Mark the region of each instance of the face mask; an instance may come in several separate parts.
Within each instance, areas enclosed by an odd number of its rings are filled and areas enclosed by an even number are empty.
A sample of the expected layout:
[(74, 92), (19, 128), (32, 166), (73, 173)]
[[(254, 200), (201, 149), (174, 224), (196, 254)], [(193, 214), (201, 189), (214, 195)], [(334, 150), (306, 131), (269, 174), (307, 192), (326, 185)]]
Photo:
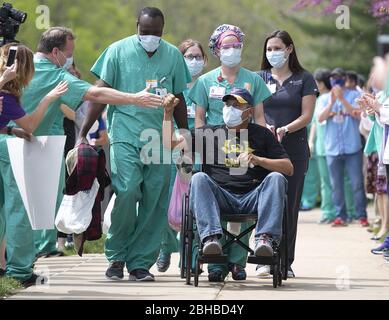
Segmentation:
[(268, 60), (272, 67), (277, 69), (283, 67), (286, 62), (289, 59), (285, 57), (285, 51), (272, 51), (266, 53), (267, 60)]
[(160, 45), (161, 37), (150, 35), (138, 35), (140, 43), (144, 49), (148, 52), (155, 52), (158, 48)]
[(198, 75), (203, 71), (204, 65), (204, 60), (199, 60), (199, 61), (194, 58), (192, 60), (186, 59), (185, 60), (190, 73), (192, 77), (194, 77)]
[(332, 87), (339, 86), (343, 87), (345, 84), (345, 80), (343, 79), (331, 79), (330, 82)]
[(73, 56), (69, 58), (67, 58), (66, 57), (64, 53), (61, 50), (61, 53), (66, 59), (66, 61), (64, 65), (61, 67), (64, 68), (65, 70), (69, 70), (72, 67), (74, 60)]
[[(61, 51), (60, 51), (63, 56), (65, 57), (66, 61), (64, 65), (61, 67), (67, 71), (72, 67), (74, 60), (73, 56), (69, 58), (66, 58), (65, 54)], [(58, 65), (61, 66), (61, 64), (60, 64), (58, 59), (56, 58)]]
[(229, 67), (234, 67), (238, 65), (241, 61), (241, 57), (242, 49), (228, 48), (230, 49), (221, 49), (220, 52), (220, 60), (223, 65)]
[(242, 119), (242, 115), (244, 111), (248, 110), (247, 109), (243, 110), (243, 111), (233, 107), (225, 105), (223, 109), (223, 119), (226, 125), (231, 128), (232, 127), (236, 127), (240, 125), (249, 118), (245, 120)]

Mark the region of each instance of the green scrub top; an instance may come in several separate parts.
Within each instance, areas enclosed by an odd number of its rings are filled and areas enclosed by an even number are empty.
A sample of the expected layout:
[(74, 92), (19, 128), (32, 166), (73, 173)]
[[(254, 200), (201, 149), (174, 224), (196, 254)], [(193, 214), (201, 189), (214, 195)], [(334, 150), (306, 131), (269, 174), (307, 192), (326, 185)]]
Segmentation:
[(50, 131), (50, 135), (65, 135), (63, 126), (64, 116), (62, 112), (58, 115), (57, 118), (56, 118), (51, 130)]
[(223, 111), (224, 103), (222, 99), (223, 96), (230, 93), (233, 88), (245, 88), (252, 94), (254, 102), (254, 106), (257, 106), (272, 95), (262, 78), (257, 74), (242, 67), (239, 70), (235, 81), (232, 85), (225, 79), (221, 79), (221, 67), (219, 67), (201, 76), (195, 83), (189, 93), (189, 98), (197, 104), (195, 105), (205, 108), (207, 115), (206, 119), (208, 125), (220, 125), (223, 121)]
[(321, 95), (317, 98), (314, 116), (313, 121), (316, 125), (315, 151), (317, 156), (323, 157), (326, 156), (325, 147), (325, 134), (326, 122), (320, 123), (318, 121), (318, 113), (322, 111), (325, 106), (323, 104), (327, 103), (327, 97), (330, 93), (326, 93)]
[[(382, 144), (383, 134), (383, 127), (380, 126), (376, 120), (374, 115), (369, 116), (369, 117), (374, 123), (372, 128), (367, 139), (366, 144), (364, 151), (365, 155), (370, 155), (375, 152), (376, 152), (381, 155)], [(383, 103), (387, 100), (388, 96), (383, 91), (382, 93), (379, 97), (378, 102)]]
[[(141, 45), (136, 34), (117, 42), (108, 47), (97, 60), (91, 70), (96, 76), (113, 88), (125, 92), (135, 93), (145, 89), (147, 83), (152, 84), (152, 93), (167, 93), (179, 94), (184, 92), (191, 78), (183, 56), (177, 48), (162, 39), (159, 47), (151, 59)], [(125, 142), (141, 148), (149, 141), (141, 141), (141, 133), (147, 129), (156, 130), (162, 137), (163, 108), (145, 108), (132, 105), (123, 106), (109, 105), (107, 116), (108, 132), (111, 143)]]
[[(34, 136), (40, 136), (53, 135), (51, 131), (56, 120), (62, 113), (60, 107), (62, 103), (74, 109), (80, 104), (84, 96), (92, 85), (75, 77), (62, 68), (57, 66), (44, 57), (35, 55), (34, 59), (35, 73), (33, 78), (29, 85), (25, 89), (22, 96), (21, 104), (26, 112), (30, 114), (36, 109), (42, 99), (53, 89), (57, 86), (60, 81), (67, 81), (69, 89), (64, 95), (55, 101), (49, 106), (44, 118), (39, 126), (34, 132)], [(7, 135), (0, 135), (0, 159), (9, 162), (8, 152), (6, 143)], [(12, 125), (17, 126), (14, 123)]]

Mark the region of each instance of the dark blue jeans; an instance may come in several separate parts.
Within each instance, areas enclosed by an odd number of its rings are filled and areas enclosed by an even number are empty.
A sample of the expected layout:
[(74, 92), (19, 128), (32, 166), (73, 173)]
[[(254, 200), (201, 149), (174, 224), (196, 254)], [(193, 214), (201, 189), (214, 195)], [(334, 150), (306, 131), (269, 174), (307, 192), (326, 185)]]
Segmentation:
[(246, 194), (241, 195), (233, 194), (217, 185), (206, 173), (198, 173), (192, 176), (190, 194), (190, 207), (195, 216), (197, 226), (201, 241), (208, 236), (215, 235), (223, 235), (220, 219), (220, 212), (227, 214), (258, 214), (258, 219), (255, 231), (255, 236), (258, 237), (262, 234), (272, 235), (275, 240), (280, 240), (282, 231), (282, 218), (283, 214), (285, 197), (287, 190), (287, 181), (283, 175), (278, 173), (270, 173), (259, 186), (255, 189)]
[(365, 193), (362, 167), (363, 169), (362, 152), (359, 152), (354, 154), (337, 156), (327, 156), (327, 162), (329, 169), (331, 183), (333, 191), (333, 200), (337, 213), (336, 217), (346, 221), (347, 219), (347, 214), (344, 190), (344, 185), (345, 169), (347, 173), (350, 179), (353, 192), (356, 215), (357, 219), (363, 218), (367, 218), (367, 211), (366, 213), (367, 202)]

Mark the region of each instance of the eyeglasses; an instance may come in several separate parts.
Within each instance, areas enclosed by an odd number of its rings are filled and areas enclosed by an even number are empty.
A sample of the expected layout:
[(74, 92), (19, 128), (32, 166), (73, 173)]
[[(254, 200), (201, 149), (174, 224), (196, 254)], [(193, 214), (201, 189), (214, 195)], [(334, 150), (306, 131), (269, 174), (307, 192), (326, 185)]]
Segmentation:
[(191, 55), (186, 55), (183, 57), (189, 60), (197, 59), (195, 60), (199, 61), (203, 60), (203, 56), (199, 55), (193, 55), (189, 54)]
[(235, 43), (234, 43), (222, 45), (220, 47), (221, 51), (223, 49), (225, 49), (223, 50), (232, 48), (237, 49), (241, 49), (243, 46), (243, 44), (239, 42)]

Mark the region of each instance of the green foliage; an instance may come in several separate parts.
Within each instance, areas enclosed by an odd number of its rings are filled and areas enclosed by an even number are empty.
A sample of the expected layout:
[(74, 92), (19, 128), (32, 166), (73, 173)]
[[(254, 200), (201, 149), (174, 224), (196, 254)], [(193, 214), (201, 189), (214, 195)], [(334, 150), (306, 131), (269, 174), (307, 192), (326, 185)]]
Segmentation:
[[(157, 6), (164, 12), (166, 22), (164, 38), (176, 45), (186, 38), (198, 39), (206, 48), (211, 34), (218, 25), (225, 23), (237, 25), (242, 28), (246, 35), (243, 57), (243, 66), (258, 71), (262, 57), (263, 42), (267, 34), (277, 29), (284, 29), (290, 32), (294, 40), (302, 64), (311, 71), (319, 67), (331, 67), (340, 66), (367, 74), (376, 51), (376, 36), (379, 31), (378, 23), (369, 13), (361, 1), (356, 1), (351, 10), (351, 30), (337, 30), (335, 23), (338, 16), (334, 14), (318, 17), (313, 10), (295, 12), (291, 10), (295, 1), (285, 0), (245, 0), (235, 1), (229, 0), (207, 1), (172, 0), (103, 0), (99, 1), (77, 0), (16, 0), (12, 2), (16, 8), (27, 11), (29, 15), (26, 23), (22, 25), (17, 38), (33, 49), (36, 48), (40, 35), (44, 31), (36, 29), (35, 20), (39, 15), (35, 12), (38, 4), (47, 5), (50, 9), (51, 26), (60, 25), (72, 28), (77, 36), (75, 59), (85, 79), (91, 82), (95, 80), (89, 71), (94, 62), (108, 45), (120, 39), (136, 33), (136, 20), (138, 11), (144, 6)], [(217, 59), (211, 56), (207, 68), (209, 70), (219, 65)]]
[(10, 295), (15, 293), (15, 291), (22, 288), (21, 284), (17, 280), (10, 278), (4, 277), (0, 277), (0, 300)]
[[(83, 254), (100, 254), (104, 253), (104, 246), (106, 238), (104, 234), (101, 239), (94, 241), (86, 241), (84, 245), (84, 249)], [(65, 249), (64, 252), (65, 256), (69, 256), (76, 255), (76, 251), (73, 249)]]

